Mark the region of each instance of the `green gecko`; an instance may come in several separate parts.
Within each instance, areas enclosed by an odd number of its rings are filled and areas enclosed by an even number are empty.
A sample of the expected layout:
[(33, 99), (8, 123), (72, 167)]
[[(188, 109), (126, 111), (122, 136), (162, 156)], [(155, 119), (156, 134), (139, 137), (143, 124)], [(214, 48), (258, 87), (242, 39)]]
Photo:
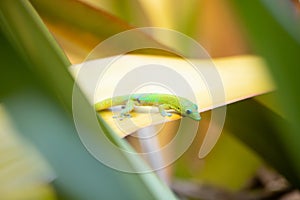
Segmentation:
[(172, 110), (181, 115), (181, 116), (185, 116), (197, 121), (201, 119), (200, 115), (198, 111), (198, 106), (187, 99), (173, 95), (168, 94), (150, 93), (141, 93), (139, 94), (135, 94), (120, 96), (109, 98), (95, 104), (96, 111), (104, 110), (114, 106), (125, 105), (119, 115), (118, 118), (122, 119), (126, 117), (131, 117), (129, 113), (134, 110), (134, 106), (154, 106), (158, 107), (160, 113), (163, 117), (167, 116), (171, 117), (169, 116), (173, 115), (165, 110)]

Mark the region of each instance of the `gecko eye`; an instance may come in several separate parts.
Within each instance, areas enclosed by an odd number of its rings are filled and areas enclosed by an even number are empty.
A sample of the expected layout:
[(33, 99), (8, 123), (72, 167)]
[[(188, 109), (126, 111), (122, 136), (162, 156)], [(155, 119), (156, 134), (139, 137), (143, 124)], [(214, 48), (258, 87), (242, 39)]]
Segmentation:
[(187, 113), (188, 115), (192, 113), (193, 112), (189, 109), (187, 109), (186, 111), (186, 115)]

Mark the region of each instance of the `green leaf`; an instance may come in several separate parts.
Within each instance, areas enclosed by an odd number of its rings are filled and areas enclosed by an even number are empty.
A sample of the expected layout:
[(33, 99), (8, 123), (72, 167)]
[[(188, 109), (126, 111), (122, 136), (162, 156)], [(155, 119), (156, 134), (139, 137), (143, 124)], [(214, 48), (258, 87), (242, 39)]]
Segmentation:
[[(281, 138), (285, 132), (283, 130), (287, 129), (289, 125), (287, 121), (276, 113), (254, 100), (250, 99), (242, 102), (235, 103), (227, 107), (227, 118), (224, 128), (248, 145), (260, 155), (265, 161), (276, 169), (282, 174), (286, 176), (293, 184), (298, 185), (300, 184), (297, 169), (294, 164), (294, 160), (290, 160), (289, 150), (283, 144)], [(279, 123), (283, 129), (281, 130), (274, 125)]]
[[(280, 104), (287, 119), (287, 124), (281, 120), (273, 122), (272, 126), (277, 126), (282, 132), (277, 134), (275, 128), (265, 129), (264, 131), (273, 133), (268, 137), (263, 139), (268, 146), (275, 145), (285, 153), (285, 157), (274, 155), (278, 161), (283, 163), (282, 159), (286, 159), (289, 164), (288, 166), (291, 167), (290, 172), (286, 171), (285, 173), (291, 173), (289, 177), (299, 186), (300, 175), (300, 158), (299, 154), (300, 138), (300, 111), (299, 113), (300, 107), (299, 73), (300, 75), (299, 60), (300, 44), (295, 38), (295, 36), (290, 34), (284, 26), (277, 20), (282, 14), (278, 12), (274, 12), (269, 9), (268, 4), (263, 1), (257, 0), (247, 1), (231, 0), (237, 12), (241, 16), (241, 21), (246, 29), (249, 37), (252, 42), (253, 48), (261, 55), (265, 58), (270, 68), (270, 70), (278, 87), (278, 95)], [(285, 4), (289, 2), (275, 0), (271, 3), (279, 5), (281, 3)], [(293, 10), (286, 8), (280, 11), (288, 12), (293, 12)], [(284, 16), (288, 18), (290, 15), (284, 13)], [(276, 142), (274, 142), (273, 137), (277, 137)], [(289, 20), (293, 21), (296, 19), (291, 19)], [(254, 143), (253, 148), (256, 146)]]
[[(111, 36), (130, 29), (135, 28), (126, 22), (109, 13), (86, 4), (78, 0), (55, 0), (51, 1), (45, 0), (31, 0), (31, 1), (38, 12), (50, 26), (62, 45), (68, 47), (67, 50), (77, 53), (81, 51), (80, 47), (87, 50), (79, 54), (84, 59), (92, 49), (102, 41)], [(134, 35), (130, 38), (127, 38), (121, 42), (107, 46), (105, 52), (98, 52), (97, 58), (106, 57), (123, 53), (125, 48), (126, 51), (128, 46), (135, 46), (137, 43), (131, 41), (139, 41), (139, 46), (142, 45), (146, 47), (150, 45), (153, 47), (157, 47), (156, 49), (152, 48), (139, 49), (133, 52), (149, 54), (170, 55), (174, 55), (159, 49), (162, 47), (165, 49), (169, 49), (151, 37), (150, 35), (140, 31), (136, 31)], [(73, 48), (78, 48), (75, 52)]]
[(38, 16), (36, 12), (29, 3), (22, 2), (13, 2), (4, 0), (6, 1), (1, 1), (1, 6), (0, 10), (1, 12), (1, 27), (5, 35), (11, 40), (12, 44), (22, 56), (30, 65), (30, 69), (33, 70), (37, 78), (40, 79), (40, 83), (47, 86), (48, 90), (52, 92), (53, 95), (62, 100), (63, 103), (70, 112), (72, 106), (71, 101), (73, 85), (73, 80), (72, 78), (66, 69), (70, 64), (59, 47)]
[[(28, 82), (24, 82), (24, 88), (13, 95), (6, 96), (3, 101), (18, 130), (32, 143), (36, 146), (49, 163), (57, 175), (57, 179), (53, 182), (60, 198), (77, 199), (169, 199), (175, 199), (173, 193), (151, 172), (144, 174), (133, 174), (121, 172), (108, 167), (98, 161), (88, 152), (79, 139), (74, 123), (69, 114), (72, 110), (72, 102), (73, 80), (67, 70), (69, 63), (60, 49), (28, 1), (12, 1), (6, 0), (0, 2), (1, 20), (2, 30), (11, 41), (20, 54), (14, 54), (14, 58), (19, 61), (11, 66), (18, 74), (19, 68), (28, 67)], [(141, 159), (129, 157), (125, 154), (112, 150), (112, 145), (100, 140), (99, 145), (100, 152), (119, 158), (119, 162), (132, 168), (137, 169), (145, 165)], [(92, 107), (79, 90), (78, 100), (82, 107), (83, 124), (86, 125), (86, 134), (102, 137), (104, 133), (99, 132), (89, 125), (89, 117), (95, 114)], [(114, 136), (115, 134), (99, 119), (107, 135), (111, 135), (113, 142), (127, 151), (133, 151), (126, 142)], [(68, 112), (64, 110), (60, 105), (49, 96), (54, 97), (64, 105)], [(13, 63), (11, 60), (5, 63)], [(26, 59), (27, 63), (20, 56)]]

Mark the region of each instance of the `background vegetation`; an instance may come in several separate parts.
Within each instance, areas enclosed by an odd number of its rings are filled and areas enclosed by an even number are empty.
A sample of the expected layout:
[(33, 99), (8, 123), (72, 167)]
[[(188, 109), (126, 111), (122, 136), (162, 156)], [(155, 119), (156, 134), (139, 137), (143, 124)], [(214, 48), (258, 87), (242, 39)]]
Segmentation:
[[(299, 1), (261, 0), (243, 1), (231, 0), (226, 3), (218, 0), (162, 1), (111, 1), (75, 0), (51, 1), (43, 0), (17, 1), (1, 0), (0, 5), (0, 20), (1, 24), (0, 41), (1, 54), (0, 93), (1, 100), (0, 111), (0, 159), (0, 195), (5, 199), (175, 199), (180, 197), (194, 199), (276, 199), (295, 191), (300, 185), (300, 123), (299, 92), (298, 85), (300, 41)], [(195, 141), (186, 153), (167, 170), (166, 175), (170, 181), (168, 186), (153, 173), (141, 174), (129, 174), (116, 171), (105, 166), (94, 159), (86, 150), (79, 140), (72, 118), (72, 93), (74, 81), (68, 70), (71, 64), (80, 63), (97, 44), (107, 38), (122, 31), (142, 26), (155, 26), (174, 29), (190, 36), (204, 46), (213, 58), (251, 54), (259, 55), (265, 60), (277, 87), (275, 92), (242, 101), (229, 105), (224, 132), (212, 152), (203, 160), (198, 160), (197, 155), (200, 144)], [(133, 151), (128, 141), (133, 143), (130, 137), (126, 140), (114, 136), (113, 132), (99, 115), (99, 121), (104, 127), (105, 131), (118, 146)], [(119, 158), (126, 165), (135, 168), (145, 164), (142, 160), (133, 160), (122, 154), (118, 155), (103, 144), (102, 151)], [(79, 98), (85, 111), (89, 110), (90, 106), (82, 93)], [(161, 45), (154, 36), (143, 41)], [(138, 54), (168, 55), (148, 50)], [(87, 132), (95, 132), (86, 120)], [(178, 41), (174, 41), (180, 48), (189, 49)], [(203, 128), (207, 122), (203, 121), (199, 126)], [(209, 117), (210, 113), (206, 112), (202, 115)], [(201, 138), (201, 130), (197, 137)], [(271, 183), (281, 183), (275, 186)], [(169, 125), (174, 126), (175, 122)]]

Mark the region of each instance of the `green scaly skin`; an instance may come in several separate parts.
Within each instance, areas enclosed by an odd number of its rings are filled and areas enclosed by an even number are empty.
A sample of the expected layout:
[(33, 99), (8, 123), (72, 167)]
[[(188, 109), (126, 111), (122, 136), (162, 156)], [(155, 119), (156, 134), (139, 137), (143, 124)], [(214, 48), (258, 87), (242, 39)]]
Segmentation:
[(185, 116), (197, 121), (201, 119), (200, 115), (198, 112), (198, 106), (187, 99), (173, 95), (168, 94), (148, 93), (142, 93), (140, 94), (136, 94), (120, 96), (115, 97), (104, 100), (95, 104), (96, 111), (104, 110), (114, 106), (125, 105), (120, 114), (118, 118), (122, 119), (126, 117), (130, 117), (130, 111), (134, 110), (134, 106), (154, 106), (158, 107), (160, 112), (162, 116), (169, 116), (173, 115), (165, 110), (172, 110), (181, 115), (181, 116)]

